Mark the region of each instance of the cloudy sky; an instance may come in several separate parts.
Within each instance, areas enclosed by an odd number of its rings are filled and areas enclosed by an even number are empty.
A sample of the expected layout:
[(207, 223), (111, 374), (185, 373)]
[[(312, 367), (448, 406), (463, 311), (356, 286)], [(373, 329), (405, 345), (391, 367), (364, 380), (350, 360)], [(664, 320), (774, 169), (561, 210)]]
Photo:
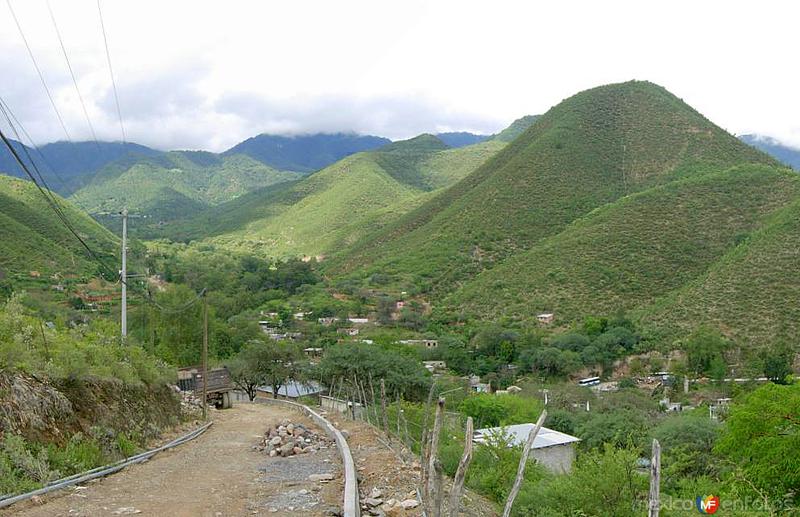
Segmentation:
[[(522, 115), (540, 113), (576, 92), (596, 85), (633, 79), (646, 79), (665, 86), (725, 129), (738, 134), (753, 132), (771, 135), (800, 148), (800, 117), (797, 27), (800, 9), (794, 1), (598, 1), (518, 2), (335, 0), (250, 1), (224, 0), (101, 0), (125, 127), (130, 140), (163, 149), (178, 148), (222, 150), (253, 134), (352, 131), (402, 139), (419, 133), (464, 130), (491, 134)], [(49, 0), (92, 121), (101, 140), (121, 139), (95, 0)], [(7, 6), (0, 3), (0, 93), (39, 144), (65, 138)], [(45, 0), (10, 0), (73, 140), (89, 139), (91, 135), (68, 72)]]

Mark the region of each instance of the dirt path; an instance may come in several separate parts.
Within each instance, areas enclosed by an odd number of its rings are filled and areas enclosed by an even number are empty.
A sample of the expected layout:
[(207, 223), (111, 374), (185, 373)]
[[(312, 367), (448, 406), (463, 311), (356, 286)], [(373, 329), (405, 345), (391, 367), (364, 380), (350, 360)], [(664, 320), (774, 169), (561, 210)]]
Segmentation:
[[(343, 485), (340, 459), (334, 444), (328, 449), (296, 456), (271, 458), (253, 449), (268, 426), (287, 418), (317, 432), (322, 432), (309, 419), (297, 412), (278, 407), (240, 403), (230, 410), (212, 412), (214, 424), (206, 433), (194, 441), (157, 455), (148, 462), (130, 467), (119, 473), (83, 487), (66, 489), (37, 503), (29, 503), (7, 510), (0, 515), (19, 515), (28, 517), (141, 515), (179, 517), (188, 516), (297, 515), (323, 516), (340, 509)], [(333, 472), (335, 480), (325, 483), (309, 481), (308, 475)]]

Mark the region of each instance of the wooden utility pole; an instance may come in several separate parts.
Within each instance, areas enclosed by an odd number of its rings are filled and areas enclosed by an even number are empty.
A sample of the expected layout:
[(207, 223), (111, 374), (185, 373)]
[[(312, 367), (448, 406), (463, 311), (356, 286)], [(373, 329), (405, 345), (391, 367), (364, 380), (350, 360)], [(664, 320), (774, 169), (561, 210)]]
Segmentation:
[(122, 217), (122, 239), (121, 262), (120, 278), (121, 280), (121, 333), (123, 342), (127, 336), (127, 223), (128, 213), (127, 208), (124, 208), (121, 213)]
[(203, 373), (202, 408), (202, 413), (204, 421), (207, 420), (207, 392), (208, 370), (208, 308), (207, 295), (204, 291), (203, 296), (203, 341), (202, 364)]
[(473, 421), (472, 417), (468, 417), (466, 425), (465, 438), (465, 444), (464, 451), (456, 471), (450, 495), (450, 517), (457, 517), (459, 513), (462, 493), (467, 470), (472, 458), (473, 440)]
[(661, 460), (661, 450), (659, 441), (654, 438), (652, 446), (652, 453), (650, 473), (650, 489), (649, 494), (648, 517), (658, 517), (660, 508), (660, 482)]
[(45, 354), (45, 357), (46, 361), (50, 361), (50, 356), (48, 344), (47, 340), (45, 335), (44, 326), (41, 320), (39, 320), (39, 324), (43, 342)]
[(530, 432), (521, 456), (516, 477), (511, 491), (508, 497), (503, 513), (503, 517), (509, 517), (513, 506), (514, 501), (519, 492), (531, 449), (536, 436), (539, 432), (547, 415), (546, 410), (543, 410), (535, 426)]

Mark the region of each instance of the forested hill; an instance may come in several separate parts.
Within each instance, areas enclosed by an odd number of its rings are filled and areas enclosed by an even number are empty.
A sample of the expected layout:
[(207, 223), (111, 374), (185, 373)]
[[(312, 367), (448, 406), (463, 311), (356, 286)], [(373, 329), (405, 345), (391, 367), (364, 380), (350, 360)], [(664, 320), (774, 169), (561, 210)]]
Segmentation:
[(310, 172), (321, 169), (354, 153), (376, 149), (391, 142), (387, 138), (349, 133), (341, 133), (329, 134), (319, 133), (306, 135), (288, 136), (262, 134), (248, 139), (236, 145), (225, 152), (226, 155), (243, 154), (276, 169), (304, 172)]
[[(90, 258), (87, 251), (73, 235), (69, 233), (56, 216), (45, 199), (33, 183), (0, 174), (0, 242), (0, 274), (21, 274), (28, 276), (32, 270), (43, 276), (55, 273), (96, 275), (101, 271), (98, 264)], [(111, 233), (74, 205), (56, 195), (56, 202), (81, 238), (113, 268), (116, 263), (117, 240)]]

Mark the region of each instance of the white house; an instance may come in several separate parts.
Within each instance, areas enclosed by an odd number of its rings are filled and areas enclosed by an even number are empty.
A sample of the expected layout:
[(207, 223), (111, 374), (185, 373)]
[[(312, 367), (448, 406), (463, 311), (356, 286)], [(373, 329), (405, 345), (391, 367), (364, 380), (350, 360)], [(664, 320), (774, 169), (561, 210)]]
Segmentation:
[(348, 321), (353, 324), (367, 324), (369, 321), (369, 319), (365, 317), (350, 317), (349, 316)]
[(552, 313), (542, 313), (537, 315), (537, 319), (540, 323), (545, 324), (549, 324), (553, 322), (554, 320), (554, 314)]
[[(575, 458), (574, 444), (581, 440), (576, 437), (547, 428), (542, 427), (534, 440), (529, 457), (541, 464), (554, 473), (569, 473)], [(480, 429), (474, 432), (473, 441), (479, 444), (500, 440), (507, 441), (510, 448), (517, 445), (524, 446), (531, 430), (536, 426), (532, 423), (527, 423), (502, 427)]]

